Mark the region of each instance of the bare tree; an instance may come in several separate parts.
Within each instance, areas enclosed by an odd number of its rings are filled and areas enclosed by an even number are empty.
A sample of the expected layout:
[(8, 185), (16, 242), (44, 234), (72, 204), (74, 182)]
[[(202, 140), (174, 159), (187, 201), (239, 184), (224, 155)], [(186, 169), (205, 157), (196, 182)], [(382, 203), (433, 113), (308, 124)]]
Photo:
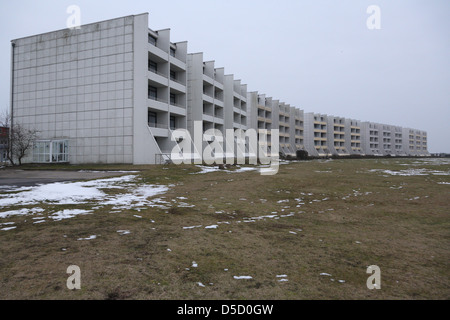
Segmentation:
[(7, 150), (6, 154), (8, 161), (13, 165), (17, 165), (16, 160), (20, 166), (22, 163), (22, 159), (26, 156), (28, 152), (32, 147), (34, 142), (37, 137), (37, 130), (25, 128), (24, 126), (18, 123), (14, 123), (11, 127), (12, 120), (10, 115), (8, 111), (5, 111), (0, 117), (0, 125), (9, 128), (8, 144), (6, 150)]

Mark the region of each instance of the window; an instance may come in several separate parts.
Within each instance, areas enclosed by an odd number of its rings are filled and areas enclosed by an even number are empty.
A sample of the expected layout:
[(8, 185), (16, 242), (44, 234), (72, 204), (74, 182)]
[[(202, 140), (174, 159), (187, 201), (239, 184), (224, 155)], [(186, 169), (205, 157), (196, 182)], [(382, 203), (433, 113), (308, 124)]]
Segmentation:
[(46, 162), (69, 162), (69, 147), (68, 140), (51, 140), (41, 141), (43, 140), (34, 142), (33, 151), (33, 162), (45, 163)]
[(151, 127), (156, 127), (157, 121), (157, 113), (155, 112), (149, 111), (148, 114), (148, 125)]
[(149, 86), (148, 89), (148, 98), (150, 99), (157, 100), (157, 88), (152, 86)]
[(53, 141), (52, 144), (52, 161), (50, 162), (68, 162), (68, 142), (67, 140), (64, 140), (60, 141)]
[(173, 80), (177, 80), (176, 73), (175, 71), (171, 70), (170, 71), (170, 79)]
[(170, 50), (170, 55), (173, 57), (175, 57), (176, 51), (177, 50), (171, 47)]
[(157, 38), (149, 34), (148, 37), (148, 42), (153, 45), (156, 46), (157, 42)]
[(177, 101), (177, 97), (176, 94), (170, 93), (170, 102), (172, 105), (176, 105)]
[(176, 126), (176, 120), (175, 116), (170, 116), (170, 128), (171, 130), (175, 130)]
[(148, 70), (153, 72), (156, 73), (157, 73), (157, 63), (151, 60), (149, 60), (148, 63)]

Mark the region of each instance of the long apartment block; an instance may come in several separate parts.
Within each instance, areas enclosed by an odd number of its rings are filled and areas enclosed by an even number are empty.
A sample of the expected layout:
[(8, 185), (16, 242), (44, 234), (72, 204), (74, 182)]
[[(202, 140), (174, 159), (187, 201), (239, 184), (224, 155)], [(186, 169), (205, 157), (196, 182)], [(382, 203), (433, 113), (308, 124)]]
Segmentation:
[[(281, 155), (294, 156), (298, 150), (307, 150), (310, 156), (353, 155), (391, 155), (428, 156), (426, 132), (419, 130), (338, 117), (304, 111), (287, 103), (256, 91), (248, 92), (247, 85), (226, 72), (223, 67), (216, 67), (214, 61), (204, 61), (203, 53), (188, 53), (188, 41), (171, 42), (170, 29), (153, 30), (148, 27), (148, 12), (84, 25), (77, 29), (65, 29), (17, 39), (11, 41), (11, 114), (15, 122), (38, 131), (38, 138), (26, 162), (115, 163), (148, 164), (158, 163), (170, 154), (177, 142), (172, 139), (172, 132), (177, 129), (184, 129), (194, 136), (194, 123), (201, 123), (203, 133), (213, 128), (225, 134), (226, 129), (253, 129), (266, 132), (269, 152), (275, 142)], [(215, 139), (206, 137), (197, 149), (202, 148)], [(278, 130), (278, 141), (271, 140), (274, 129)]]

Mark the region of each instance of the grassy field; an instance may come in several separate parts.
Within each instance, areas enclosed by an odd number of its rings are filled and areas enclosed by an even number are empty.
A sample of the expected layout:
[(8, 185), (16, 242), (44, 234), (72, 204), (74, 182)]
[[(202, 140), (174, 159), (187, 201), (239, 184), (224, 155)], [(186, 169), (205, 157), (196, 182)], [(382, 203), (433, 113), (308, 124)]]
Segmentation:
[[(46, 201), (30, 204), (14, 204), (0, 208), (0, 212), (37, 208), (42, 210), (26, 215), (11, 215), (0, 219), (0, 299), (450, 299), (450, 163), (438, 160), (404, 159), (355, 159), (351, 160), (317, 160), (282, 164), (277, 175), (264, 176), (255, 171), (235, 173), (233, 169), (196, 174), (201, 169), (195, 166), (79, 166), (70, 169), (137, 170), (132, 179), (112, 187), (106, 184), (97, 188), (107, 196), (108, 201), (97, 198), (71, 204)], [(139, 203), (131, 201), (128, 207), (117, 208), (117, 204), (107, 204), (151, 185), (166, 185), (167, 191)], [(81, 290), (69, 290), (66, 286), (68, 265), (78, 265), (81, 271)], [(381, 290), (369, 290), (366, 285), (368, 265), (378, 265), (381, 271)], [(57, 211), (74, 208), (90, 212), (69, 219), (55, 220), (49, 217)], [(21, 191), (7, 191), (2, 196), (14, 197)], [(252, 277), (248, 279), (235, 279), (241, 276)], [(54, 169), (69, 169), (63, 166)]]

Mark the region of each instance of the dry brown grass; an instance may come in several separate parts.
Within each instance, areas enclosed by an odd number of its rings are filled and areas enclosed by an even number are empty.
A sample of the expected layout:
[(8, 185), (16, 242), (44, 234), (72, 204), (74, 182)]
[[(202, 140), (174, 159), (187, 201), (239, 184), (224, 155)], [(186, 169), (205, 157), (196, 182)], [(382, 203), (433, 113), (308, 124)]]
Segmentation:
[[(112, 214), (107, 206), (92, 214), (60, 221), (32, 224), (31, 217), (12, 217), (0, 222), (15, 221), (17, 229), (0, 232), (0, 299), (446, 299), (450, 299), (449, 280), (449, 186), (437, 182), (450, 182), (449, 175), (403, 176), (386, 176), (368, 169), (402, 170), (409, 167), (400, 164), (409, 163), (413, 169), (415, 160), (405, 159), (344, 160), (299, 162), (281, 166), (278, 175), (261, 177), (257, 172), (235, 173), (217, 172), (193, 175), (187, 173), (199, 170), (192, 166), (169, 166), (169, 171), (160, 166), (139, 166), (144, 183), (174, 184), (163, 197), (173, 205), (169, 209), (149, 208), (139, 211), (127, 210)], [(382, 290), (368, 290), (366, 268), (370, 265), (378, 265), (381, 270)], [(73, 263), (81, 268), (81, 290), (68, 290), (66, 268)], [(422, 165), (418, 167), (449, 171), (450, 166)], [(257, 219), (251, 223), (248, 218), (275, 214), (280, 218)], [(95, 240), (77, 241), (80, 237), (93, 235), (99, 235)], [(251, 275), (251, 280), (235, 280), (232, 276)], [(288, 282), (280, 282), (276, 275), (287, 275)], [(116, 230), (130, 230), (131, 234), (119, 235)], [(195, 207), (179, 207), (179, 202), (185, 202)], [(216, 230), (204, 228), (218, 223)], [(182, 227), (202, 225), (188, 230)], [(297, 208), (299, 197), (304, 204)], [(191, 267), (194, 260), (199, 267)], [(320, 276), (325, 272), (333, 276)]]

